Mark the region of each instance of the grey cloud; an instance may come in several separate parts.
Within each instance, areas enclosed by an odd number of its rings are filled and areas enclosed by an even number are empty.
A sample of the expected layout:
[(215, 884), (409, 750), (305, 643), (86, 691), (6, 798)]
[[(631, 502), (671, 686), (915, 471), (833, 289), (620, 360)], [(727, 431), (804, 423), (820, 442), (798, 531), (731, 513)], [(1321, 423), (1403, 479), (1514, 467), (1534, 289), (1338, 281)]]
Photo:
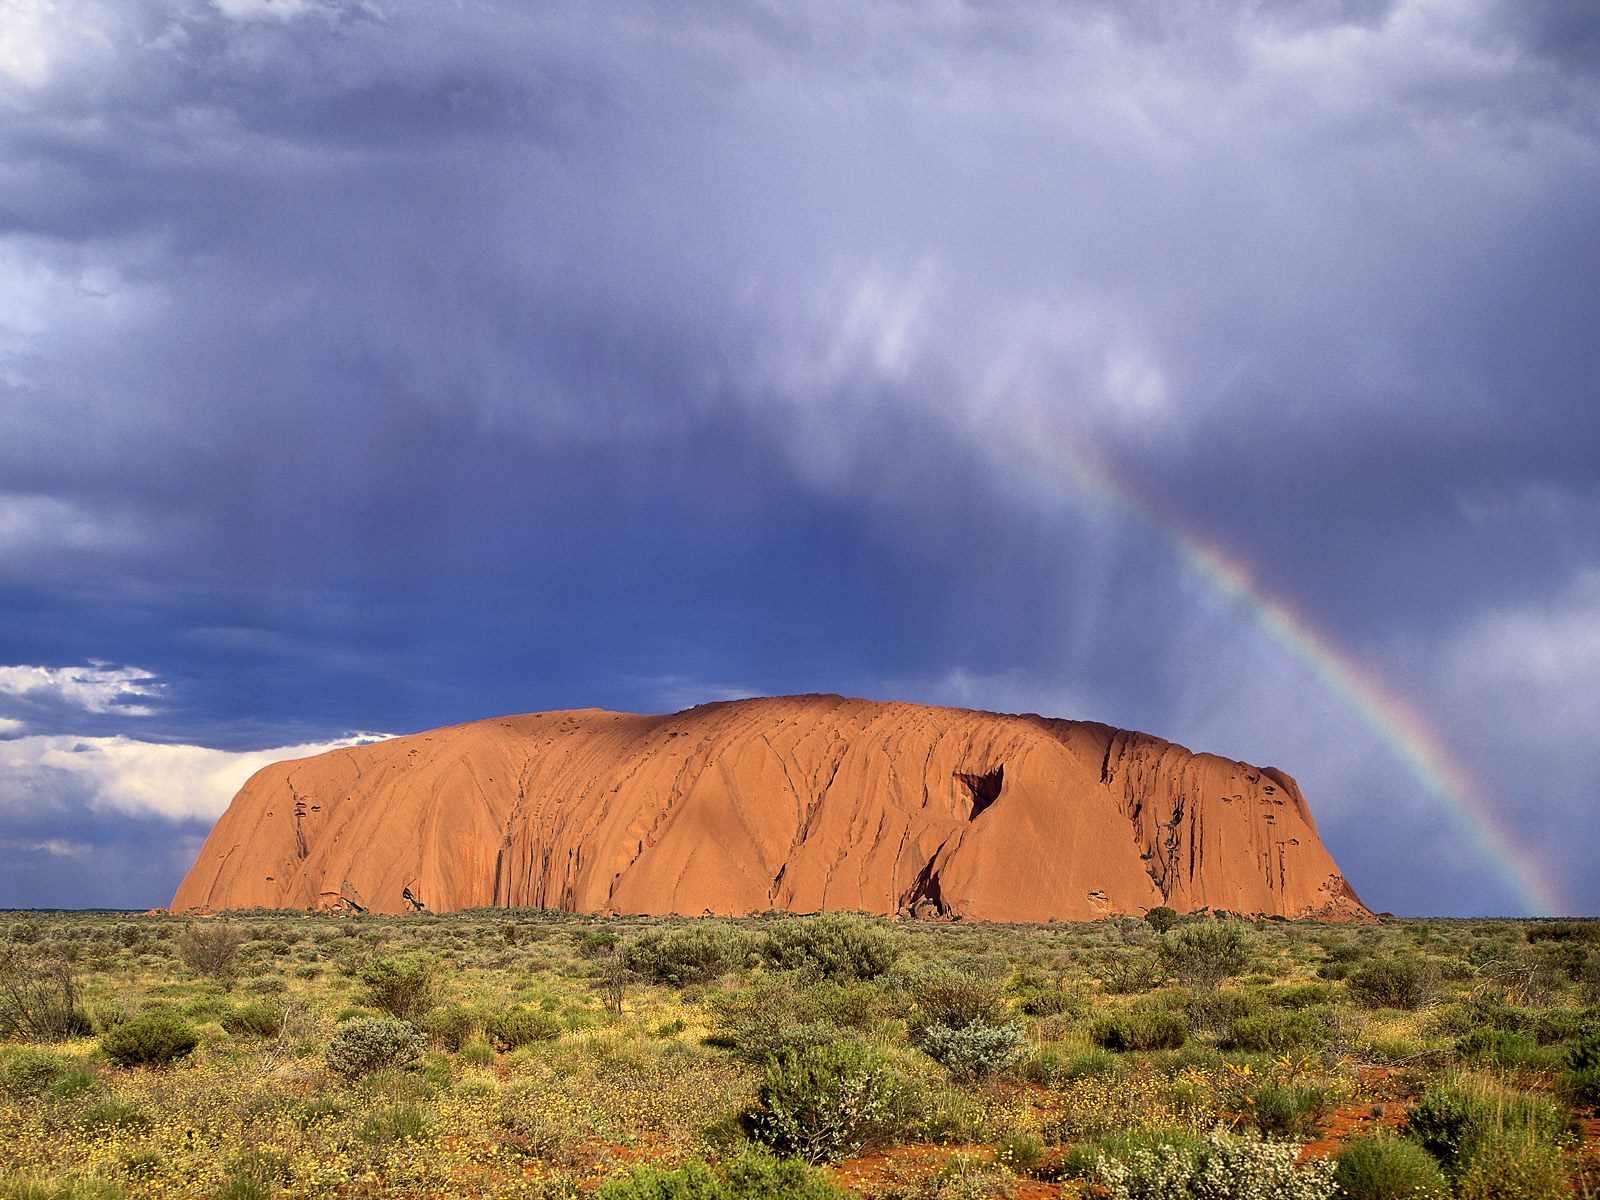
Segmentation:
[[(836, 686), (848, 670), (978, 702), (1036, 694), (1093, 697), (1112, 718), (1277, 759), (1308, 755), (1329, 795), (1382, 788), (1382, 773), (1316, 750), (1315, 684), (1251, 690), (1276, 659), (1195, 617), (1197, 587), (1170, 543), (1098, 512), (1070, 476), (1014, 477), (1022, 415), (1040, 415), (1090, 444), (1155, 510), (1216, 540), (1462, 731), (1493, 719), (1494, 697), (1437, 684), (1458, 627), (1558, 591), (1600, 552), (1589, 510), (1600, 432), (1593, 396), (1600, 271), (1590, 199), (1600, 188), (1598, 85), (1580, 61), (1588, 27), (1577, 7), (1375, 2), (897, 6), (215, 5), (64, 5), (35, 77), (9, 82), (0, 135), (0, 527), (13, 662), (125, 653), (186, 677), (168, 734), (193, 740), (210, 713), (228, 713), (211, 744), (309, 740), (360, 724), (349, 708), (403, 692), (418, 720), (518, 698), (516, 673), (544, 672), (541, 696), (636, 703), (648, 679), (735, 680), (770, 690)], [(1209, 725), (1205, 688), (1171, 663), (1220, 646), (1239, 696)], [(1560, 496), (1520, 508), (1496, 497)]]

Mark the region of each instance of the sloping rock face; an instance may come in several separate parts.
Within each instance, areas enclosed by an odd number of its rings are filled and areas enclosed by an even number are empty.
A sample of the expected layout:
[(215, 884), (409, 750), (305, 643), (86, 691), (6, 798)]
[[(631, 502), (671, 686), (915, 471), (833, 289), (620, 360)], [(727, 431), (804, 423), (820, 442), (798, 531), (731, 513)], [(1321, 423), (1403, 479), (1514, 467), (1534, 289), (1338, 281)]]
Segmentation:
[(1355, 920), (1368, 915), (1322, 845), (1300, 790), (1287, 774), (1185, 750), (1161, 739), (1090, 723), (808, 695), (713, 704), (670, 715), (631, 715), (592, 710), (532, 714), (477, 722), (268, 766), (248, 782), (216, 825), (173, 901), (174, 911), (256, 907), (399, 912), (489, 906), (557, 908), (579, 912), (734, 915), (766, 910), (852, 910), (1009, 921), (1088, 919), (1156, 907)]

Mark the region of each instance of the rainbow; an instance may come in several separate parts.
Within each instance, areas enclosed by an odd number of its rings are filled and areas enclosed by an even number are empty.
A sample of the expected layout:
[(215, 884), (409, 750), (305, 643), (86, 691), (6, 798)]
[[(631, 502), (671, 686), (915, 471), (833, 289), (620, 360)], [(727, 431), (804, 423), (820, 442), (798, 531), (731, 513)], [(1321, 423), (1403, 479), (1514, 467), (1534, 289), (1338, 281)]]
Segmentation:
[(1210, 595), (1233, 611), (1245, 614), (1253, 626), (1298, 663), (1387, 748), (1444, 808), (1452, 822), (1513, 893), (1529, 915), (1551, 915), (1570, 911), (1554, 882), (1500, 820), (1480, 786), (1418, 709), (1371, 669), (1361, 664), (1280, 597), (1273, 596), (1257, 583), (1248, 565), (1191, 529), (1110, 468), (1064, 430), (1016, 414), (1027, 423), (1015, 427), (1021, 455), (1008, 458), (1007, 471), (1021, 467), (1037, 484), (1057, 492), (1069, 484), (1083, 501), (1167, 545)]

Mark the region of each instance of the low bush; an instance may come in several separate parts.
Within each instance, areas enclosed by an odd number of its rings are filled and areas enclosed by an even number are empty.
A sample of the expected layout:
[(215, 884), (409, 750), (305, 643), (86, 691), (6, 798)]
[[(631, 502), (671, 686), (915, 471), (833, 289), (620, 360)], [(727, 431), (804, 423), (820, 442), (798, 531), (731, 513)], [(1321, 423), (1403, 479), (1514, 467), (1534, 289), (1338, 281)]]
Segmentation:
[(482, 1020), (469, 1009), (459, 1004), (449, 1004), (431, 1011), (420, 1028), (431, 1039), (448, 1052), (459, 1052), (482, 1027)]
[(1127, 1011), (1104, 1018), (1094, 1024), (1090, 1032), (1091, 1041), (1102, 1048), (1118, 1052), (1145, 1051), (1180, 1048), (1188, 1038), (1190, 1030), (1189, 1020), (1181, 1013), (1157, 1009)]
[(752, 1139), (781, 1155), (796, 1157), (813, 1164), (835, 1160), (857, 1151), (892, 1132), (897, 1125), (902, 1086), (890, 1063), (878, 1051), (853, 1042), (782, 1052), (768, 1064), (754, 1102), (745, 1117), (745, 1126)]
[(492, 1044), (501, 1051), (508, 1051), (539, 1042), (556, 1040), (563, 1031), (563, 1024), (554, 1014), (521, 1006), (497, 1012), (487, 1023), (486, 1032)]
[(1600, 1028), (1583, 1034), (1569, 1047), (1564, 1058), (1566, 1073), (1563, 1080), (1564, 1091), (1577, 1103), (1600, 1109)]
[(199, 1041), (198, 1032), (176, 1013), (164, 1010), (151, 1010), (139, 1014), (108, 1030), (100, 1039), (101, 1050), (116, 1064), (124, 1068), (147, 1065), (158, 1066), (169, 1064), (192, 1053)]
[(1541, 1046), (1532, 1034), (1488, 1028), (1473, 1030), (1456, 1041), (1456, 1052), (1464, 1061), (1506, 1068), (1543, 1069), (1555, 1064), (1559, 1058), (1559, 1051), (1552, 1047)]
[(57, 1042), (91, 1033), (90, 1017), (80, 1008), (77, 975), (68, 956), (46, 950), (30, 948), (11, 947), (0, 949), (0, 1038), (15, 1036), (30, 1041)]
[(131, 1101), (112, 1096), (90, 1103), (79, 1113), (78, 1123), (85, 1131), (96, 1134), (111, 1130), (138, 1131), (148, 1129), (153, 1123), (151, 1116), (144, 1108)]
[(8, 1054), (0, 1063), (0, 1090), (13, 1097), (21, 1098), (41, 1096), (64, 1074), (72, 1060), (62, 1055), (43, 1050), (21, 1049)]
[(1165, 933), (1178, 923), (1179, 915), (1175, 910), (1167, 906), (1158, 906), (1149, 910), (1144, 917), (1144, 921), (1158, 933)]
[(1216, 988), (1227, 979), (1243, 973), (1249, 965), (1255, 940), (1244, 922), (1229, 920), (1201, 920), (1181, 925), (1163, 935), (1159, 947), (1160, 958), (1164, 969), (1186, 987), (1205, 990)]
[(186, 966), (197, 975), (216, 979), (226, 984), (232, 981), (239, 951), (245, 940), (245, 931), (232, 924), (207, 921), (190, 925), (177, 939), (178, 954)]
[(401, 958), (374, 958), (357, 973), (363, 988), (362, 1003), (402, 1021), (414, 1022), (424, 1017), (439, 1001), (438, 965), (430, 958), (419, 954)]
[(324, 1051), (324, 1060), (330, 1070), (347, 1078), (358, 1078), (377, 1070), (405, 1066), (420, 1057), (425, 1048), (424, 1038), (407, 1022), (389, 1018), (355, 1018), (340, 1025)]
[(713, 1018), (709, 1043), (727, 1048), (746, 1061), (761, 1063), (785, 1048), (795, 1049), (849, 1039), (853, 1033), (871, 1030), (886, 1014), (886, 994), (874, 985), (859, 983), (846, 985), (827, 983), (801, 985), (792, 975), (780, 974), (763, 977), (744, 989), (713, 993), (707, 1002)]
[(1417, 1144), (1388, 1134), (1380, 1134), (1360, 1138), (1348, 1144), (1337, 1157), (1333, 1180), (1346, 1200), (1442, 1200), (1449, 1195), (1448, 1186), (1437, 1162)]
[(1333, 1163), (1319, 1160), (1297, 1165), (1297, 1146), (1239, 1138), (1217, 1131), (1206, 1137), (1197, 1149), (1177, 1143), (1135, 1150), (1125, 1157), (1097, 1156), (1091, 1176), (1111, 1200), (1327, 1200), (1334, 1196)]
[(1246, 1097), (1243, 1106), (1244, 1119), (1264, 1136), (1273, 1139), (1305, 1141), (1315, 1138), (1320, 1132), (1327, 1109), (1326, 1098), (1319, 1089), (1307, 1086), (1268, 1083), (1256, 1087)]
[(413, 1104), (396, 1107), (381, 1109), (364, 1116), (359, 1129), (359, 1135), (364, 1141), (376, 1145), (402, 1142), (427, 1140), (431, 1135), (431, 1125), (426, 1113)]
[(1481, 1147), (1509, 1133), (1552, 1148), (1570, 1126), (1570, 1115), (1547, 1099), (1488, 1085), (1443, 1079), (1426, 1088), (1408, 1112), (1402, 1131), (1440, 1161), (1447, 1172), (1459, 1177), (1476, 1158)]
[(842, 982), (873, 979), (887, 973), (897, 960), (902, 948), (899, 936), (879, 922), (848, 914), (828, 913), (786, 920), (768, 931), (762, 949), (763, 956), (779, 968), (807, 971), (821, 978)]
[(845, 1194), (815, 1170), (793, 1160), (780, 1160), (758, 1154), (747, 1154), (723, 1163), (719, 1173), (700, 1161), (692, 1161), (674, 1170), (644, 1169), (627, 1178), (602, 1184), (595, 1193), (596, 1200), (843, 1200)]
[(1437, 990), (1439, 979), (1437, 966), (1426, 959), (1415, 955), (1389, 957), (1372, 960), (1353, 972), (1347, 979), (1352, 996), (1362, 1005), (1369, 1008), (1419, 1009), (1431, 1002)]
[(1114, 951), (1100, 955), (1092, 966), (1092, 972), (1109, 994), (1129, 995), (1147, 992), (1160, 985), (1164, 978), (1159, 959), (1155, 954), (1142, 951), (1123, 952)]
[(1080, 1016), (1087, 1010), (1088, 1002), (1081, 993), (1056, 986), (1028, 988), (1021, 992), (1017, 1001), (1017, 1008), (1025, 1014), (1038, 1017), (1061, 1016)]
[(1231, 1022), (1224, 1043), (1228, 1048), (1278, 1054), (1318, 1044), (1327, 1038), (1327, 1029), (1314, 1013), (1278, 1009), (1239, 1017)]
[(677, 987), (710, 982), (745, 962), (755, 948), (755, 939), (742, 928), (713, 922), (646, 930), (625, 946), (623, 958), (627, 968), (648, 980)]
[(220, 1022), (224, 1030), (235, 1037), (264, 1039), (277, 1036), (283, 1029), (287, 1009), (281, 1004), (266, 1002), (253, 1002), (227, 1012), (222, 1015)]
[(931, 1057), (949, 1070), (954, 1078), (961, 1082), (970, 1082), (989, 1077), (1007, 1069), (1020, 1058), (1027, 1043), (1021, 1029), (1015, 1024), (991, 1025), (978, 1020), (965, 1026), (931, 1025), (923, 1033), (923, 1049)]
[(963, 1027), (976, 1023), (998, 1026), (1004, 1023), (1006, 1014), (1001, 984), (996, 980), (979, 976), (969, 971), (947, 968), (937, 968), (919, 973), (910, 980), (909, 989), (914, 1008), (909, 1023), (913, 1038), (918, 1040), (929, 1026)]
[(236, 1156), (227, 1166), (218, 1200), (269, 1200), (280, 1188), (292, 1182), (293, 1170), (290, 1158), (282, 1153), (261, 1149), (253, 1149)]
[(1492, 1129), (1476, 1138), (1456, 1185), (1458, 1200), (1570, 1200), (1573, 1192), (1560, 1156), (1554, 1145), (1531, 1129)]

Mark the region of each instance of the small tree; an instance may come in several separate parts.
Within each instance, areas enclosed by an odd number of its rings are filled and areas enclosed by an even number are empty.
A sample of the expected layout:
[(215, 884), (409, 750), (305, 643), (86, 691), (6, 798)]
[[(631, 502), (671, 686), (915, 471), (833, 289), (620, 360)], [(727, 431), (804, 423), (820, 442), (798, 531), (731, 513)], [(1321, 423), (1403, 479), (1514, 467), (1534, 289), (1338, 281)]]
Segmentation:
[(419, 955), (396, 959), (374, 958), (360, 971), (359, 978), (364, 987), (364, 999), (366, 1003), (400, 1020), (414, 1021), (423, 1017), (438, 1003), (439, 991), (436, 965), (432, 959)]
[(66, 958), (59, 955), (14, 948), (0, 952), (0, 1036), (15, 1035), (31, 1041), (55, 1042), (90, 1032), (89, 1018), (78, 1006), (78, 987), (75, 972)]
[(246, 939), (244, 930), (231, 924), (207, 922), (189, 926), (178, 939), (177, 946), (179, 955), (187, 967), (196, 974), (215, 979), (227, 986), (232, 984), (238, 952)]
[(1252, 940), (1242, 922), (1228, 920), (1188, 923), (1163, 935), (1160, 951), (1163, 965), (1183, 986), (1206, 991), (1213, 990), (1228, 978), (1242, 973), (1248, 967), (1252, 951)]
[(1144, 919), (1147, 924), (1158, 933), (1166, 933), (1178, 922), (1178, 913), (1169, 906), (1158, 906), (1149, 910), (1145, 915)]

